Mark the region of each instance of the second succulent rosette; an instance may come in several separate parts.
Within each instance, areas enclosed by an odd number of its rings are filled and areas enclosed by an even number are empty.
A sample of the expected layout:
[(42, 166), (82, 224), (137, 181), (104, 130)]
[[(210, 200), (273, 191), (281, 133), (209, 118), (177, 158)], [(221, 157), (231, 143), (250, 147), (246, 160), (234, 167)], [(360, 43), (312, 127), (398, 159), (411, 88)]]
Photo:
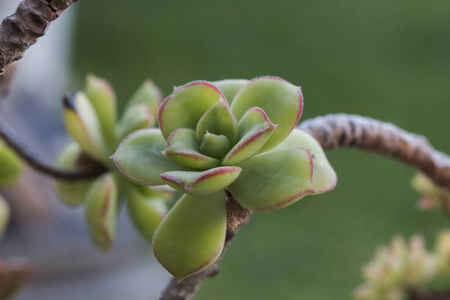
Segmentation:
[(162, 99), (159, 89), (150, 81), (144, 82), (132, 96), (126, 106), (122, 117), (118, 120), (116, 99), (114, 91), (108, 82), (104, 79), (89, 75), (86, 81), (85, 91), (78, 91), (64, 98), (64, 119), (67, 130), (73, 140), (61, 153), (57, 161), (58, 166), (69, 169), (104, 172), (95, 178), (71, 181), (55, 180), (55, 189), (61, 201), (65, 204), (71, 206), (84, 205), (86, 219), (92, 240), (99, 249), (106, 251), (110, 249), (115, 238), (117, 216), (120, 208), (125, 200), (130, 217), (139, 233), (148, 240), (152, 239), (153, 233), (161, 221), (167, 210), (165, 200), (171, 193), (161, 190), (153, 190), (130, 181), (117, 170), (109, 157), (115, 150), (120, 141), (131, 132), (139, 129), (153, 127), (156, 123), (156, 115), (158, 107)]
[(332, 189), (336, 183), (336, 175), (319, 144), (310, 136), (304, 132), (294, 129), (302, 114), (303, 98), (300, 88), (280, 78), (274, 77), (261, 77), (251, 80), (227, 80), (215, 82), (196, 81), (177, 88), (161, 104), (158, 114), (160, 129), (145, 129), (132, 133), (121, 143), (113, 157), (114, 162), (121, 171), (135, 182), (151, 186), (167, 184), (184, 194), (161, 223), (154, 235), (153, 247), (156, 257), (167, 270), (180, 280), (204, 270), (216, 261), (223, 248), (227, 224), (226, 190), (243, 207), (253, 210), (274, 210), (289, 205), (309, 194), (318, 194)]

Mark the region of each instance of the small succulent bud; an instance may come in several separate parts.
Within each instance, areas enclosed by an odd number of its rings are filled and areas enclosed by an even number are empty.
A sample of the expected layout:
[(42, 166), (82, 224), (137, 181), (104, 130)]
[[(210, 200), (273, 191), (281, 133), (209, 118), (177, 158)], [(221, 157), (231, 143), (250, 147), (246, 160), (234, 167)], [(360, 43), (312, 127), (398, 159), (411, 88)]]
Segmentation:
[(91, 238), (96, 246), (101, 250), (106, 252), (110, 249), (115, 238), (116, 224), (118, 205), (118, 195), (117, 184), (112, 175), (106, 174), (96, 180), (89, 190), (86, 199), (86, 205), (85, 214)]
[(24, 168), (22, 160), (17, 156), (1, 139), (0, 141), (0, 187), (8, 186), (12, 184), (19, 178), (22, 173)]

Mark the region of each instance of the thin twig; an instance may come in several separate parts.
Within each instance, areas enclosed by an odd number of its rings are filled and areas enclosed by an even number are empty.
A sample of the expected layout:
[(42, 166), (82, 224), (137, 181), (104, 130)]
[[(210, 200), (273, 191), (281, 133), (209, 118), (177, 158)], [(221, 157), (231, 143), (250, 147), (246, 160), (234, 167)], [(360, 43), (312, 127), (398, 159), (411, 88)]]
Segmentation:
[(17, 60), (21, 59), (24, 53), (30, 46), (36, 42), (37, 38), (44, 35), (51, 22), (56, 19), (71, 5), (79, 0), (24, 0), (19, 5), (14, 13), (3, 20), (0, 26), (0, 78), (4, 75), (10, 64)]
[(411, 300), (449, 300), (450, 298), (450, 293), (449, 291), (443, 292), (437, 292), (427, 291), (415, 289), (412, 289), (408, 290), (408, 299)]
[(73, 180), (89, 178), (95, 177), (101, 174), (105, 171), (104, 169), (86, 170), (71, 170), (61, 169), (54, 166), (43, 161), (24, 144), (7, 124), (0, 120), (0, 138), (4, 140), (7, 145), (11, 148), (23, 159), (32, 167), (37, 170), (45, 174), (50, 175), (56, 178), (67, 180)]

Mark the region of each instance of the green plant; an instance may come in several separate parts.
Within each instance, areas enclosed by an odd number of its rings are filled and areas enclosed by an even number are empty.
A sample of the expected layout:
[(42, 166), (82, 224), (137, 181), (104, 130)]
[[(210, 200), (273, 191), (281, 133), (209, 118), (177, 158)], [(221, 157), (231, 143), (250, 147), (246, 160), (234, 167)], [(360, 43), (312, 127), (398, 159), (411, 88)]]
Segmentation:
[(307, 134), (294, 128), (299, 120), (303, 109), (303, 96), (299, 88), (277, 77), (260, 77), (250, 81), (240, 80), (226, 80), (213, 83), (201, 81), (196, 81), (174, 89), (173, 93), (166, 98), (159, 108), (158, 117), (161, 130), (146, 129), (132, 133), (121, 143), (113, 157), (118, 168), (130, 179), (140, 184), (153, 185), (167, 184), (184, 194), (172, 209), (157, 230), (153, 239), (153, 250), (160, 263), (171, 273), (180, 280), (200, 272), (214, 263), (221, 253), (224, 245), (227, 222), (226, 194), (248, 210), (270, 210), (282, 208), (310, 194), (316, 194), (331, 190), (336, 185), (336, 174), (328, 162), (319, 144)]
[(156, 122), (156, 111), (160, 102), (161, 94), (158, 88), (150, 81), (144, 82), (130, 99), (120, 120), (117, 120), (116, 98), (113, 89), (106, 80), (90, 75), (86, 79), (85, 92), (76, 92), (64, 98), (64, 119), (67, 130), (75, 142), (68, 145), (61, 153), (57, 161), (58, 166), (70, 169), (90, 171), (100, 170), (99, 174), (96, 178), (84, 179), (71, 182), (56, 180), (54, 186), (59, 197), (64, 204), (71, 206), (84, 205), (86, 218), (92, 239), (96, 246), (102, 250), (109, 250), (113, 243), (115, 235), (117, 215), (122, 202), (126, 201), (128, 212), (136, 228), (144, 238), (151, 240), (154, 231), (167, 211), (165, 200), (170, 196), (171, 192), (166, 189), (153, 190), (149, 188), (137, 185), (129, 181), (117, 172), (109, 157), (122, 139), (129, 133), (139, 129), (153, 127)]

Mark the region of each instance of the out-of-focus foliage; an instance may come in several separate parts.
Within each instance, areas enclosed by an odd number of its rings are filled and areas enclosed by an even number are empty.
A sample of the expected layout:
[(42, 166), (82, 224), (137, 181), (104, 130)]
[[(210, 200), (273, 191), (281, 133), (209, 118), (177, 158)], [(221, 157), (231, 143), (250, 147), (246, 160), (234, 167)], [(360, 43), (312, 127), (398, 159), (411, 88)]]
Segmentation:
[(431, 181), (427, 176), (422, 173), (417, 173), (414, 177), (411, 183), (412, 187), (419, 193), (422, 195), (418, 203), (419, 208), (423, 210), (429, 210), (434, 209), (439, 207), (443, 207), (450, 216), (450, 191), (446, 188), (438, 186)]
[(433, 291), (440, 290), (447, 293), (450, 276), (450, 230), (442, 230), (437, 239), (434, 251), (426, 251), (423, 237), (417, 235), (410, 238), (408, 244), (403, 237), (398, 236), (393, 239), (390, 246), (384, 246), (379, 248), (374, 259), (367, 265), (363, 268), (363, 275), (366, 282), (355, 290), (355, 298), (361, 300), (404, 300), (408, 299), (408, 290), (431, 290)]
[(23, 161), (17, 156), (13, 150), (8, 147), (3, 140), (0, 140), (0, 188), (9, 186), (15, 182), (19, 178), (23, 171), (24, 167)]
[[(265, 74), (274, 74), (301, 85), (306, 105), (302, 120), (318, 115), (341, 112), (365, 115), (393, 123), (407, 130), (425, 135), (437, 149), (450, 153), (450, 142), (447, 131), (450, 106), (450, 41), (448, 37), (450, 2), (439, 0), (432, 3), (420, 0), (378, 1), (337, 0), (269, 1), (200, 1), (188, 2), (180, 0), (153, 2), (138, 0), (126, 4), (119, 0), (78, 2), (76, 34), (74, 53), (74, 66), (79, 75), (92, 71), (109, 78), (119, 92), (119, 99), (126, 99), (142, 78), (151, 77), (168, 95), (173, 87), (195, 79), (216, 80), (224, 78), (251, 78)], [(415, 202), (417, 195), (408, 184), (415, 171), (392, 160), (356, 150), (341, 149), (327, 152), (327, 157), (339, 175), (338, 187), (330, 193), (300, 202), (288, 209), (252, 215), (250, 222), (241, 229), (235, 241), (221, 263), (220, 279), (205, 281), (195, 299), (262, 299), (312, 299), (321, 300), (349, 298), (352, 290), (360, 281), (360, 268), (371, 258), (374, 248), (399, 233), (409, 236), (417, 231), (427, 239), (434, 239), (435, 233), (450, 222), (442, 212), (418, 213)]]
[(55, 180), (54, 184), (57, 195), (64, 204), (71, 206), (84, 205), (86, 219), (93, 243), (101, 250), (108, 251), (112, 246), (115, 238), (117, 217), (124, 201), (126, 201), (129, 214), (136, 228), (144, 238), (150, 240), (155, 230), (165, 214), (166, 208), (165, 199), (170, 196), (170, 192), (155, 192), (146, 187), (142, 187), (131, 182), (121, 175), (110, 160), (110, 156), (123, 138), (133, 131), (152, 127), (156, 125), (156, 111), (162, 96), (159, 89), (150, 81), (144, 82), (137, 90), (130, 99), (122, 117), (118, 119), (115, 92), (107, 81), (89, 74), (86, 80), (86, 85), (84, 91), (79, 91), (65, 97), (63, 102), (64, 106), (63, 112), (66, 129), (74, 141), (63, 149), (57, 161), (57, 166), (69, 169), (84, 170), (104, 170), (104, 174), (95, 178), (72, 181)]

